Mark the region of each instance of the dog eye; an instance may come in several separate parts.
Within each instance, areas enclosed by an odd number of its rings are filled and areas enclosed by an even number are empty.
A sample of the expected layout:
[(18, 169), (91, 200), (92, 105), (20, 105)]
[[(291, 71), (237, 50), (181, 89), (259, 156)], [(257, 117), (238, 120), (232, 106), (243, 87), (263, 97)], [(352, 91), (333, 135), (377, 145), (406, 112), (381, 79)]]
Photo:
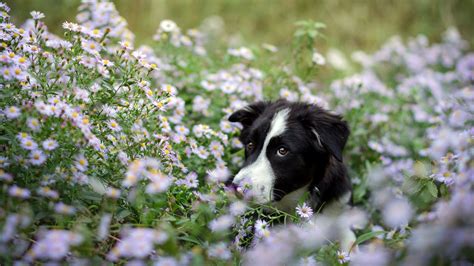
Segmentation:
[(288, 149), (285, 148), (285, 147), (281, 147), (277, 150), (277, 154), (280, 156), (284, 156), (288, 154)]
[(253, 142), (249, 142), (246, 146), (246, 148), (248, 151), (252, 151), (254, 149), (254, 145)]

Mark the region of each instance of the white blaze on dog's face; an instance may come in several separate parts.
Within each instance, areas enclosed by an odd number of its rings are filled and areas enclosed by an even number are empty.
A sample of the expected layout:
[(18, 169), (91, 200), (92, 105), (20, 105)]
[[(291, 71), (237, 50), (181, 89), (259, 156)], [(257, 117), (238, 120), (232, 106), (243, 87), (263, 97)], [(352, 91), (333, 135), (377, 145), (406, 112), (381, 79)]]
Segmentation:
[(267, 157), (267, 149), (271, 139), (280, 135), (283, 134), (286, 129), (286, 125), (289, 111), (289, 109), (284, 109), (279, 111), (274, 116), (271, 122), (270, 128), (264, 140), (263, 145), (257, 158), (254, 162), (240, 170), (234, 178), (234, 184), (241, 184), (244, 182), (248, 182), (252, 185), (251, 194), (257, 203), (265, 203), (273, 200), (273, 188), (275, 181), (275, 174), (268, 158)]

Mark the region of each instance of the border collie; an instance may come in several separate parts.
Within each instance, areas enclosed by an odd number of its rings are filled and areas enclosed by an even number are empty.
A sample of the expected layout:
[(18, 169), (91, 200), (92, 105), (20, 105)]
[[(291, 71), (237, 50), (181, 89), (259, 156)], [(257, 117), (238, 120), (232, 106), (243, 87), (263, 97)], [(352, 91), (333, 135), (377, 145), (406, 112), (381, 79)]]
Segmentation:
[(309, 204), (316, 211), (338, 203), (336, 208), (341, 208), (348, 203), (351, 192), (351, 186), (343, 160), (342, 152), (350, 133), (347, 123), (338, 115), (332, 114), (317, 105), (281, 100), (274, 102), (257, 102), (235, 112), (229, 117), (229, 121), (241, 123), (243, 127), (241, 131), (240, 139), (245, 148), (245, 161), (243, 167), (232, 180), (233, 185), (238, 186), (247, 183), (251, 184), (250, 193), (256, 203), (270, 203), (279, 209), (288, 212), (293, 212), (299, 200), (305, 193), (309, 192)]

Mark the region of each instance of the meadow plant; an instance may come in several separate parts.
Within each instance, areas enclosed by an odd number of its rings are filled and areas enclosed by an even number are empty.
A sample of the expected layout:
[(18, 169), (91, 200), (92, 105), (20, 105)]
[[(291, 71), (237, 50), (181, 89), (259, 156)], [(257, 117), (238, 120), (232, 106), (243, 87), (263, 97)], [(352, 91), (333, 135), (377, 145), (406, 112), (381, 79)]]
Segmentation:
[[(320, 68), (328, 68), (326, 57), (316, 47), (326, 25), (310, 21), (296, 23), (294, 56), (273, 66), (264, 63), (274, 59), (279, 49), (268, 43), (261, 48), (235, 47), (207, 51), (206, 47), (212, 40), (212, 28), (183, 30), (172, 20), (160, 22), (151, 46), (136, 46), (133, 35), (111, 2), (90, 0), (82, 3), (75, 22), (63, 22), (63, 36), (51, 34), (42, 20), (46, 15), (34, 10), (21, 28), (10, 23), (8, 6), (0, 3), (0, 132), (0, 259), (7, 264), (49, 263), (94, 264), (104, 263), (174, 265), (232, 264), (259, 265), (308, 265), (325, 264), (382, 265), (394, 264), (417, 265), (474, 262), (474, 192), (473, 147), (474, 55), (455, 28), (448, 29), (440, 43), (432, 44), (422, 35), (404, 42), (400, 37), (391, 38), (377, 53), (369, 54), (360, 51), (352, 54), (351, 69), (361, 69), (336, 80), (316, 80)], [(223, 184), (243, 163), (242, 145), (237, 137), (241, 126), (227, 121), (229, 114), (255, 101), (280, 97), (292, 101), (307, 101), (338, 112), (349, 122), (352, 133), (345, 151), (345, 159), (352, 181), (354, 207), (338, 216), (322, 215), (302, 201), (291, 214), (253, 203), (247, 186), (240, 187), (236, 193)], [(341, 246), (342, 232), (349, 225), (357, 235), (356, 245), (347, 251)]]

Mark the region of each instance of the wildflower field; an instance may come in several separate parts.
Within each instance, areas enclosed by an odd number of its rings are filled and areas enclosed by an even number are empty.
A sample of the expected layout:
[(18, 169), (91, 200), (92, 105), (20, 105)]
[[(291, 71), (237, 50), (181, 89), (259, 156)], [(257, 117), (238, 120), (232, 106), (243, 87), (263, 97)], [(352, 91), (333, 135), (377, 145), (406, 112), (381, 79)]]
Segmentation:
[[(432, 43), (423, 34), (406, 40), (393, 36), (375, 53), (354, 52), (351, 62), (341, 62), (336, 52), (325, 56), (317, 48), (329, 29), (324, 24), (308, 20), (296, 22), (290, 55), (285, 58), (277, 56), (278, 48), (270, 44), (253, 47), (231, 47), (218, 49), (210, 31), (184, 30), (171, 20), (162, 20), (150, 46), (135, 44), (133, 34), (112, 3), (88, 0), (80, 6), (75, 22), (63, 22), (63, 35), (53, 35), (42, 20), (46, 14), (34, 11), (23, 25), (12, 25), (7, 4), (0, 5), (0, 265), (26, 265), (38, 263), (88, 265), (282, 265), (471, 265), (474, 261), (474, 52), (455, 28), (447, 28), (440, 42)], [(340, 114), (350, 124), (351, 134), (343, 154), (353, 185), (353, 208), (336, 218), (326, 217), (308, 207), (304, 201), (290, 214), (238, 197), (247, 187), (235, 193), (223, 184), (242, 166), (244, 152), (238, 138), (241, 125), (227, 121), (229, 114), (259, 100), (275, 100), (279, 98), (314, 103)], [(330, 80), (319, 80), (319, 73), (345, 64), (357, 66), (355, 72)], [(340, 228), (350, 226), (358, 237), (352, 250), (346, 251), (339, 246)]]

